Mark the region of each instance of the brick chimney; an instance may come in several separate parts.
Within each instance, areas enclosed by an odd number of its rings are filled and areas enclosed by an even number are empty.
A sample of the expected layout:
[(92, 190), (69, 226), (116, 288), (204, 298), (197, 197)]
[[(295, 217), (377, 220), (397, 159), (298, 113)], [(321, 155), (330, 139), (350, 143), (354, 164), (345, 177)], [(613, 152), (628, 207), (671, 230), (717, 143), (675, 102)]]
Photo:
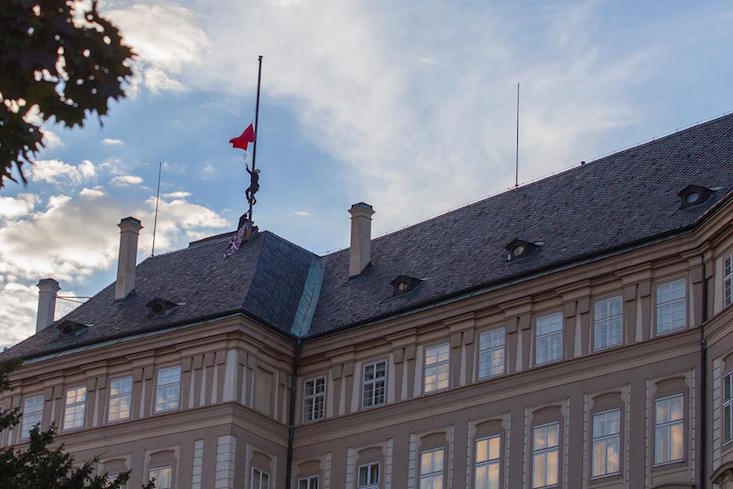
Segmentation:
[(37, 285), (39, 289), (39, 295), (36, 326), (36, 333), (44, 329), (54, 321), (57, 294), (60, 289), (58, 282), (54, 279), (50, 278), (40, 279)]
[(353, 204), (349, 211), (351, 215), (351, 237), (350, 252), (349, 275), (351, 277), (361, 274), (371, 260), (371, 223), (374, 212), (372, 206), (363, 202)]
[(117, 277), (115, 285), (115, 300), (124, 299), (135, 287), (135, 279), (137, 248), (139, 232), (142, 227), (141, 223), (138, 219), (131, 217), (126, 217), (119, 222), (118, 226), (120, 229), (120, 240)]

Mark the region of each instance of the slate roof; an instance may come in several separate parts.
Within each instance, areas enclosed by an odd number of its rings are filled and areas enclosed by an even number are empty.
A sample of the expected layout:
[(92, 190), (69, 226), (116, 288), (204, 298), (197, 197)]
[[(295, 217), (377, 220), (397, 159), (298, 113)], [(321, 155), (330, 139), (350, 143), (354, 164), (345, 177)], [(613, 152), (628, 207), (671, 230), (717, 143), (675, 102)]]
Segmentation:
[[(414, 309), (486, 286), (499, 285), (513, 279), (686, 230), (694, 226), (707, 210), (733, 195), (733, 115), (728, 115), (500, 194), (373, 240), (371, 263), (360, 276), (348, 279), (349, 249), (319, 257), (271, 233), (263, 231), (230, 258), (222, 258), (230, 234), (203, 240), (185, 249), (147, 259), (138, 265), (135, 293), (115, 303), (113, 283), (64, 318), (92, 325), (80, 336), (64, 337), (52, 326), (12, 347), (0, 357), (30, 356), (239, 311), (280, 332), (289, 335), (307, 277), (323, 269), (320, 294), (307, 339)], [(680, 208), (679, 191), (691, 184), (717, 189), (709, 200), (697, 206)], [(506, 245), (515, 239), (544, 243), (537, 251), (519, 260), (506, 261)], [(162, 318), (148, 318), (145, 303), (156, 297), (184, 304)], [(409, 293), (393, 296), (392, 282), (399, 274), (423, 279), (423, 283)]]

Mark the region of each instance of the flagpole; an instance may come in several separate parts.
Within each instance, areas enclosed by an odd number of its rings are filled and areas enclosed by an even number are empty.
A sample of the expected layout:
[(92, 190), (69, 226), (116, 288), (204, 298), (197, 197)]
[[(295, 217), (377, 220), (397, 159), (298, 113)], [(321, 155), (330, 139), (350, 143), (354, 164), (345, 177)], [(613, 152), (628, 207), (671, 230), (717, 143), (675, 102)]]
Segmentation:
[(160, 188), (160, 184), (162, 168), (162, 161), (159, 161), (159, 170), (157, 187), (154, 220), (153, 237), (152, 244), (151, 257), (155, 256), (155, 242), (157, 226), (158, 210), (159, 198)]
[[(253, 147), (252, 166), (252, 172), (256, 171), (255, 170), (256, 158), (257, 142), (259, 134), (258, 129), (258, 122), (260, 99), (261, 71), (262, 69), (262, 55), (258, 55), (258, 72), (257, 87), (256, 102), (255, 123), (254, 130), (255, 134)], [(249, 204), (249, 219), (253, 224), (253, 207), (251, 201)]]

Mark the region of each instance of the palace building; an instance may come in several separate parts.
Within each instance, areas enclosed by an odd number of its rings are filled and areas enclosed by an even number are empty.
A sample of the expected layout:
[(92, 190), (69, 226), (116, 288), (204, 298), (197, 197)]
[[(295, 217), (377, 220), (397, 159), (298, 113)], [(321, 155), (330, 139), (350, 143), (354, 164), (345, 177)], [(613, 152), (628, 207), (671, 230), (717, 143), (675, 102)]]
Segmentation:
[(0, 358), (24, 358), (23, 366), (12, 374), (12, 390), (0, 395), (0, 405), (23, 410), (22, 424), (1, 434), (0, 444), (23, 446), (33, 425), (57, 423), (60, 439), (77, 458), (100, 457), (100, 470), (112, 474), (131, 469), (130, 489), (154, 477), (160, 489), (338, 489), (733, 488), (733, 115), (728, 115), (545, 178), (378, 238), (371, 238), (372, 206), (360, 202), (350, 208), (351, 246), (321, 257), (268, 231), (258, 232), (228, 258), (223, 257), (232, 233), (194, 241), (186, 248), (135, 262), (141, 223), (131, 216), (121, 220), (117, 280), (63, 318), (53, 318), (58, 284), (52, 277), (40, 281), (37, 333), (0, 354)]

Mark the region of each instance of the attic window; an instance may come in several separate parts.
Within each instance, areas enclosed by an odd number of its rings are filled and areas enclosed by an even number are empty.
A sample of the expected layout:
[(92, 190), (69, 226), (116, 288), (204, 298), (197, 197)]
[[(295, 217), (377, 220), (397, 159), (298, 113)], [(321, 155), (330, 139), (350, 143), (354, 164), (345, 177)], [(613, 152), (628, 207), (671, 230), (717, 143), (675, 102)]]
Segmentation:
[(714, 192), (712, 189), (706, 187), (695, 185), (689, 185), (679, 192), (678, 196), (680, 197), (680, 208), (685, 208), (695, 206), (703, 203), (709, 199)]
[(60, 331), (63, 336), (77, 336), (82, 334), (88, 329), (87, 325), (70, 320), (64, 320), (55, 327)]
[(506, 246), (507, 254), (507, 260), (509, 261), (517, 259), (522, 258), (531, 254), (538, 249), (541, 244), (543, 244), (539, 242), (535, 243), (530, 242), (520, 239), (515, 239)]
[(149, 309), (148, 318), (161, 317), (167, 314), (177, 307), (179, 304), (157, 297), (152, 300), (145, 305)]
[(401, 295), (413, 290), (422, 283), (422, 280), (417, 278), (405, 275), (400, 275), (391, 282), (391, 284), (394, 288), (393, 292), (393, 296)]

